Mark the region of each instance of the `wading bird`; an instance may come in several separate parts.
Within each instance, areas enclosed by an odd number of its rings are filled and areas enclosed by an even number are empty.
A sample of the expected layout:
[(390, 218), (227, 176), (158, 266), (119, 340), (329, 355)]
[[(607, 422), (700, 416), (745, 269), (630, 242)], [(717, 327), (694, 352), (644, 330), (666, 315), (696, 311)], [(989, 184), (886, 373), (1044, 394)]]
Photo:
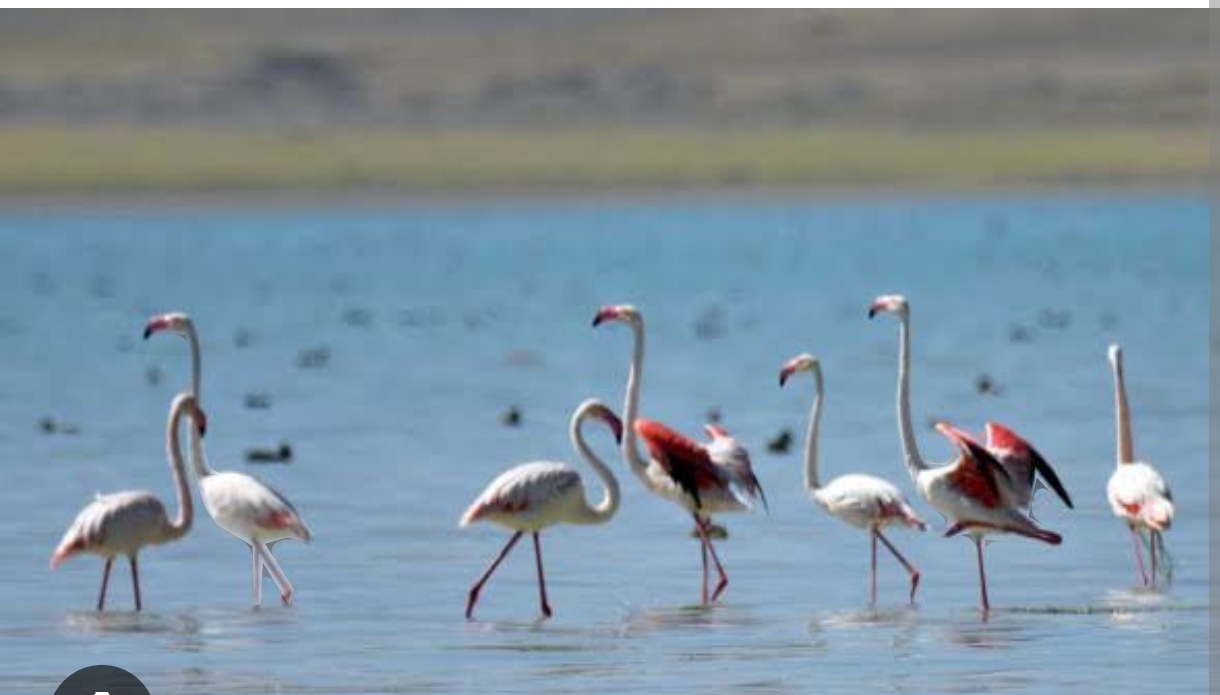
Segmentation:
[[(762, 489), (753, 472), (747, 451), (720, 427), (707, 425), (707, 432), (712, 438), (708, 444), (700, 444), (655, 421), (637, 419), (644, 346), (644, 325), (641, 313), (634, 306), (620, 305), (600, 308), (593, 321), (594, 326), (613, 321), (627, 324), (633, 332), (634, 342), (624, 406), (624, 435), (621, 445), (623, 457), (635, 475), (650, 492), (679, 505), (693, 516), (701, 546), (703, 569), (702, 603), (708, 604), (708, 555), (712, 559), (720, 578), (709, 600), (714, 603), (727, 587), (728, 578), (709, 536), (712, 513), (744, 511), (751, 508), (751, 502), (756, 499), (766, 504)], [(643, 458), (637, 447), (637, 437), (644, 440), (649, 452), (649, 458)]]
[(580, 474), (567, 464), (554, 462), (532, 462), (519, 465), (498, 476), (466, 510), (460, 521), (461, 528), (480, 521), (491, 522), (514, 531), (502, 550), (469, 591), (465, 612), (466, 618), (470, 619), (483, 587), (524, 533), (530, 533), (533, 539), (542, 615), (549, 618), (552, 614), (547, 595), (540, 545), (540, 531), (556, 524), (601, 524), (610, 520), (619, 508), (620, 490), (616, 478), (593, 452), (583, 437), (583, 424), (590, 417), (602, 420), (613, 433), (617, 443), (621, 439), (623, 426), (618, 417), (600, 402), (591, 399), (585, 401), (575, 410), (570, 423), (570, 435), (573, 446), (594, 471), (604, 486), (603, 498), (595, 507), (588, 504)]
[[(1171, 526), (1175, 512), (1171, 493), (1163, 478), (1153, 466), (1135, 460), (1130, 418), (1126, 393), (1122, 349), (1117, 344), (1109, 346), (1108, 355), (1114, 378), (1117, 439), (1117, 468), (1108, 481), (1107, 496), (1114, 514), (1128, 525), (1132, 536), (1137, 568), (1143, 586), (1155, 586), (1158, 567), (1157, 550), (1164, 549), (1162, 533)], [(1142, 555), (1140, 538), (1143, 531), (1149, 532), (1149, 552), (1151, 564), (1151, 578), (1145, 571)]]
[[(183, 312), (171, 312), (152, 317), (146, 324), (143, 334), (145, 341), (158, 332), (167, 332), (184, 338), (189, 345), (191, 364), (191, 388), (198, 402), (201, 390), (201, 349), (197, 330), (190, 316)], [(278, 579), (263, 558), (261, 552), (246, 536), (230, 531), (251, 545), (254, 580), (254, 605), (261, 605), (261, 577), (265, 569), (281, 590), (281, 598), (287, 604), (291, 598), (291, 588), (283, 574)], [(201, 497), (206, 489), (201, 475), (210, 475), (216, 473), (208, 469), (206, 463), (198, 461), (197, 450), (192, 446), (192, 467), (200, 484)], [(264, 549), (268, 556), (272, 555), (273, 546), (281, 540), (298, 537), (289, 533), (282, 533), (277, 536), (273, 533), (265, 538)], [(230, 475), (243, 476), (253, 482), (248, 487), (253, 500), (262, 494), (254, 491), (259, 485), (267, 489), (273, 497), (284, 498), (253, 477), (235, 473)], [(224, 486), (233, 481), (223, 479), (221, 488), (214, 485), (207, 486), (217, 490), (216, 494), (225, 497)], [(216, 522), (224, 528), (229, 529), (217, 519), (204, 496), (205, 506)], [(290, 510), (291, 505), (283, 500)], [(308, 529), (302, 525), (309, 537)], [(285, 596), (285, 585), (288, 590)], [(308, 541), (308, 537), (302, 539)]]
[(133, 586), (135, 610), (142, 610), (137, 558), (142, 547), (167, 543), (185, 536), (191, 527), (193, 516), (192, 498), (186, 479), (178, 431), (181, 418), (186, 413), (201, 433), (206, 430), (206, 418), (193, 396), (183, 393), (174, 398), (169, 413), (166, 437), (167, 454), (178, 504), (178, 514), (173, 520), (169, 518), (164, 504), (150, 492), (129, 491), (100, 495), (80, 512), (52, 555), (50, 565), (53, 570), (69, 557), (83, 552), (104, 557), (105, 561), (97, 606), (98, 611), (103, 610), (114, 556), (125, 555), (129, 559)]
[(779, 379), (781, 388), (794, 373), (810, 372), (816, 388), (806, 437), (804, 485), (813, 500), (830, 514), (850, 525), (868, 532), (871, 540), (870, 606), (876, 603), (877, 542), (880, 540), (910, 575), (910, 602), (914, 602), (921, 574), (885, 536), (883, 531), (894, 524), (925, 531), (926, 525), (918, 516), (899, 489), (887, 481), (871, 475), (857, 474), (841, 475), (823, 486), (818, 473), (818, 442), (823, 394), (823, 379), (819, 359), (809, 354), (802, 354), (788, 361), (782, 368)]
[(869, 317), (885, 313), (899, 321), (900, 339), (897, 404), (897, 416), (904, 462), (918, 490), (927, 502), (952, 523), (945, 536), (966, 532), (975, 543), (980, 585), (981, 606), (985, 614), (990, 610), (983, 554), (983, 537), (992, 534), (1013, 534), (1035, 539), (1053, 545), (1061, 544), (1061, 536), (1038, 527), (1015, 502), (1019, 496), (1008, 472), (995, 457), (969, 435), (945, 423), (939, 423), (936, 428), (958, 448), (958, 457), (946, 465), (929, 465), (919, 451), (911, 421), (909, 372), (910, 368), (910, 309), (906, 298), (896, 295), (879, 296), (870, 304)]

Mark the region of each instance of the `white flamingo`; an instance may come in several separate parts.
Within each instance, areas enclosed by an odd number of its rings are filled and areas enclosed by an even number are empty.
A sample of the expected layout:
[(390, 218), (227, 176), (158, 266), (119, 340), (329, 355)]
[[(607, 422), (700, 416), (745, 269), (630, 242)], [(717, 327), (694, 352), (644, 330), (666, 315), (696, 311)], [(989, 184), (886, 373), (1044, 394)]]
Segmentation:
[[(1170, 490), (1159, 472), (1149, 464), (1135, 460), (1130, 418), (1126, 393), (1122, 349), (1116, 344), (1109, 347), (1108, 356), (1112, 369), (1114, 382), (1117, 438), (1117, 468), (1108, 480), (1107, 495), (1113, 513), (1127, 524), (1131, 532), (1139, 575), (1143, 586), (1156, 586), (1158, 545), (1163, 551), (1162, 533), (1172, 525), (1175, 510)], [(1142, 557), (1140, 536), (1143, 531), (1150, 533), (1149, 550), (1152, 570), (1151, 577), (1146, 573)]]
[(601, 524), (610, 520), (617, 511), (620, 500), (620, 490), (616, 479), (585, 441), (582, 430), (583, 422), (591, 417), (601, 420), (611, 429), (617, 442), (622, 436), (622, 424), (617, 416), (599, 401), (585, 400), (574, 412), (570, 424), (570, 435), (573, 446), (595, 472), (605, 489), (602, 500), (595, 506), (589, 506), (580, 474), (567, 464), (552, 462), (531, 462), (516, 466), (500, 475), (478, 496), (461, 517), (460, 526), (465, 527), (478, 521), (487, 521), (515, 531), (498, 555), (469, 591), (465, 612), (467, 619), (471, 618), (482, 588), (525, 532), (532, 535), (539, 586), (541, 613), (548, 618), (553, 614), (547, 597), (540, 543), (540, 531), (556, 524)]
[[(261, 581), (264, 567), (278, 586), (283, 603), (291, 604), (293, 587), (272, 556), (271, 548), (281, 540), (292, 538), (310, 542), (313, 534), (289, 501), (282, 495), (255, 477), (236, 472), (217, 472), (211, 469), (205, 460), (198, 432), (191, 430), (191, 465), (197, 480), (205, 507), (217, 525), (244, 541), (251, 547), (253, 583), (253, 604), (261, 605)], [(143, 335), (146, 340), (156, 333), (167, 332), (184, 338), (188, 342), (191, 360), (191, 387), (198, 400), (201, 387), (201, 355), (198, 333), (191, 318), (184, 312), (172, 312), (152, 317), (146, 324)]]
[(819, 476), (817, 451), (823, 395), (823, 378), (819, 360), (806, 352), (792, 359), (782, 367), (779, 380), (782, 388), (793, 373), (808, 372), (812, 374), (815, 386), (815, 394), (806, 437), (804, 485), (813, 500), (830, 514), (855, 527), (868, 531), (871, 541), (870, 606), (876, 602), (877, 543), (879, 539), (906, 570), (910, 578), (910, 602), (914, 602), (921, 574), (885, 536), (883, 531), (894, 524), (925, 531), (926, 524), (916, 513), (900, 490), (889, 482), (874, 476), (862, 474), (850, 474), (839, 476), (823, 486)]
[[(600, 308), (593, 321), (594, 326), (613, 321), (627, 324), (633, 331), (634, 343), (624, 405), (624, 435), (621, 445), (623, 457), (633, 472), (649, 491), (682, 507), (693, 516), (701, 543), (703, 566), (702, 602), (707, 605), (708, 556), (710, 555), (719, 575), (719, 582), (709, 600), (714, 603), (727, 587), (728, 578), (709, 536), (712, 513), (750, 510), (752, 500), (757, 499), (766, 504), (762, 488), (753, 472), (747, 450), (718, 426), (705, 426), (712, 441), (705, 445), (694, 441), (655, 421), (637, 419), (640, 384), (644, 351), (644, 325), (641, 313), (631, 305), (619, 305)], [(650, 455), (646, 460), (637, 449), (637, 437), (644, 439)]]
[(953, 524), (945, 536), (966, 532), (975, 543), (980, 584), (981, 604), (984, 614), (990, 610), (983, 556), (983, 539), (989, 534), (1015, 534), (1058, 546), (1063, 539), (1058, 534), (1040, 528), (1022, 510), (1017, 501), (1020, 497), (1007, 471), (995, 457), (969, 435), (945, 423), (939, 423), (936, 428), (958, 448), (959, 456), (946, 465), (929, 465), (919, 452), (911, 420), (909, 375), (910, 361), (910, 313), (908, 300), (898, 295), (878, 296), (870, 306), (869, 315), (888, 314), (900, 323), (900, 343), (897, 412), (904, 462), (918, 490), (925, 500)]
[(167, 543), (185, 536), (191, 527), (193, 516), (192, 498), (186, 479), (178, 432), (181, 416), (186, 413), (202, 433), (206, 428), (206, 418), (193, 396), (183, 393), (173, 400), (169, 414), (166, 437), (167, 454), (178, 504), (178, 514), (173, 520), (169, 518), (164, 504), (150, 492), (126, 491), (99, 496), (80, 512), (52, 555), (49, 566), (54, 570), (69, 557), (83, 552), (104, 557), (105, 561), (97, 606), (98, 611), (103, 610), (114, 556), (125, 555), (129, 558), (133, 585), (135, 610), (142, 610), (137, 557), (142, 547)]

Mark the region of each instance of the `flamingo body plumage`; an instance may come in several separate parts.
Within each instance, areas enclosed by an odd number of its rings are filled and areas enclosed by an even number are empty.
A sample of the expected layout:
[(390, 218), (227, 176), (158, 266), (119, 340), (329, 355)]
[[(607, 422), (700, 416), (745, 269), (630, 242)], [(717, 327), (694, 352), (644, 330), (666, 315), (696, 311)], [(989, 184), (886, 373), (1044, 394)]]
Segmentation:
[[(1138, 574), (1143, 586), (1156, 586), (1158, 563), (1157, 557), (1158, 547), (1163, 551), (1163, 532), (1172, 527), (1175, 511), (1172, 494), (1162, 475), (1151, 464), (1135, 460), (1130, 413), (1126, 392), (1122, 348), (1117, 344), (1109, 346), (1108, 355), (1114, 381), (1117, 451), (1117, 467), (1107, 482), (1107, 498), (1114, 514), (1127, 524), (1132, 536)], [(1139, 536), (1145, 532), (1150, 534), (1149, 553), (1152, 566), (1151, 577), (1145, 572)]]
[(617, 480), (605, 465), (592, 451), (583, 437), (583, 422), (592, 417), (601, 420), (612, 430), (617, 442), (622, 436), (622, 423), (614, 413), (599, 401), (589, 399), (580, 404), (573, 413), (569, 431), (573, 446), (595, 472), (606, 490), (602, 499), (596, 506), (588, 503), (582, 478), (576, 470), (565, 463), (545, 461), (524, 463), (507, 470), (492, 481), (465, 510), (459, 522), (461, 528), (477, 522), (489, 522), (515, 531), (498, 555), (468, 592), (465, 616), (470, 620), (482, 589), (507, 555), (525, 533), (531, 534), (534, 543), (541, 612), (546, 617), (553, 615), (546, 592), (540, 540), (542, 530), (561, 523), (583, 525), (606, 523), (613, 517), (619, 506), (620, 492)]
[(868, 532), (871, 540), (870, 605), (876, 602), (876, 545), (878, 540), (882, 541), (908, 573), (910, 577), (910, 601), (914, 602), (920, 578), (919, 572), (883, 534), (886, 529), (898, 525), (922, 531), (926, 529), (926, 524), (918, 515), (898, 488), (886, 480), (868, 474), (844, 474), (825, 484), (821, 483), (818, 465), (818, 443), (823, 395), (823, 379), (820, 361), (815, 357), (806, 353), (787, 361), (780, 372), (780, 387), (784, 386), (791, 375), (798, 372), (810, 372), (816, 388), (806, 436), (804, 463), (804, 486), (811, 499), (829, 514), (854, 527)]
[[(930, 465), (920, 453), (912, 424), (910, 401), (910, 308), (907, 299), (899, 295), (882, 295), (872, 301), (868, 313), (870, 318), (878, 314), (889, 314), (900, 323), (899, 369), (896, 410), (904, 463), (920, 495), (952, 524), (945, 536), (967, 533), (975, 543), (980, 589), (980, 604), (985, 614), (990, 608), (983, 554), (983, 539), (991, 534), (1015, 534), (1053, 545), (1061, 544), (1062, 537), (1057, 533), (1040, 528), (1023, 510), (1021, 500), (1029, 501), (1033, 485), (1023, 478), (1014, 482), (1013, 476), (995, 456), (970, 435), (946, 423), (937, 423), (937, 429), (948, 438), (957, 450), (957, 457), (945, 465)], [(1059, 482), (1053, 471), (1046, 478)], [(1061, 496), (1070, 504), (1065, 489)]]
[[(702, 603), (715, 602), (728, 586), (728, 577), (710, 539), (711, 513), (748, 511), (756, 499), (766, 504), (762, 488), (753, 472), (748, 453), (744, 447), (721, 427), (710, 425), (706, 428), (711, 439), (708, 444), (701, 444), (658, 422), (638, 417), (639, 393), (644, 353), (644, 324), (642, 315), (636, 307), (629, 305), (603, 306), (592, 321), (595, 327), (607, 322), (623, 322), (631, 328), (634, 340), (623, 411), (625, 434), (621, 446), (623, 458), (633, 473), (649, 491), (680, 506), (692, 515), (701, 544), (703, 567)], [(720, 580), (708, 599), (708, 557), (711, 557)], [(642, 439), (648, 451), (647, 457), (641, 454), (636, 444)]]
[(186, 480), (177, 430), (181, 417), (186, 413), (206, 430), (205, 418), (192, 395), (180, 393), (171, 404), (167, 430), (167, 451), (180, 513), (172, 520), (165, 506), (153, 493), (145, 491), (125, 491), (99, 495), (77, 515), (51, 556), (50, 565), (52, 571), (76, 554), (91, 554), (106, 558), (97, 608), (103, 610), (113, 557), (128, 556), (132, 574), (135, 610), (142, 610), (138, 573), (138, 555), (143, 548), (175, 541), (189, 533), (193, 518), (193, 506)]

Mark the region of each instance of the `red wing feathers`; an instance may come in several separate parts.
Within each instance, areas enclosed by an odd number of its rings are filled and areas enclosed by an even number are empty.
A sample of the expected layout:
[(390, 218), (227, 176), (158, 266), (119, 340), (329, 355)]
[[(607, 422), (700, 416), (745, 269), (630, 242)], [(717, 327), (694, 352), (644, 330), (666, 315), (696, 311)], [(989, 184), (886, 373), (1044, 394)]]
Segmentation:
[(697, 507), (701, 506), (700, 490), (716, 487), (720, 484), (720, 479), (705, 447), (658, 422), (638, 418), (635, 423), (636, 434), (644, 441), (651, 456), (679, 486), (693, 498)]

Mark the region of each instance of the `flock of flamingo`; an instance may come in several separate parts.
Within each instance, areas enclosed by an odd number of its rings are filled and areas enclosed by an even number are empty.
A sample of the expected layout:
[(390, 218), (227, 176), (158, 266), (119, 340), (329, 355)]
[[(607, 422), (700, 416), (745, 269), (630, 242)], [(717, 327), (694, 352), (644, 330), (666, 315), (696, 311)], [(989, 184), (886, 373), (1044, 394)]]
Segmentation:
[[(616, 514), (622, 493), (615, 476), (584, 439), (584, 424), (592, 418), (604, 424), (619, 444), (623, 460), (647, 490), (682, 507), (693, 519), (702, 557), (702, 604), (716, 603), (728, 586), (728, 576), (712, 542), (712, 515), (749, 510), (767, 501), (744, 446), (718, 425), (707, 425), (708, 442), (697, 442), (660, 423), (638, 417), (645, 334), (642, 312), (628, 304), (598, 310), (592, 324), (625, 323), (634, 338), (621, 419), (601, 401), (586, 399), (573, 413), (569, 427), (573, 447), (595, 472), (605, 490), (600, 502), (590, 505), (580, 473), (567, 464), (543, 461), (520, 464), (497, 477), (464, 512), (459, 525), (490, 521), (513, 533), (468, 594), (464, 615), (470, 619), (484, 586), (526, 532), (534, 546), (541, 614), (551, 617), (539, 534), (555, 524), (603, 524)], [(276, 542), (292, 537), (309, 543), (313, 534), (288, 499), (256, 477), (236, 472), (217, 472), (208, 465), (202, 445), (208, 422), (200, 403), (200, 347), (195, 325), (185, 313), (172, 313), (151, 318), (143, 336), (165, 331), (185, 338), (190, 348), (192, 387), (172, 400), (167, 427), (167, 452), (178, 503), (178, 515), (171, 521), (164, 504), (149, 492), (128, 491), (100, 496), (79, 513), (51, 557), (52, 569), (74, 554), (89, 553), (105, 558), (97, 610), (104, 607), (110, 571), (116, 555), (129, 558), (136, 611), (141, 609), (137, 556), (142, 547), (176, 541), (190, 530), (193, 508), (178, 431), (184, 417), (189, 421), (190, 465), (206, 509), (218, 525), (250, 546), (254, 605), (260, 605), (263, 570), (269, 573), (286, 605), (292, 602), (293, 588), (271, 551)], [(924, 460), (917, 445), (910, 407), (910, 305), (902, 295), (882, 295), (871, 303), (867, 316), (892, 316), (899, 324), (897, 419), (903, 462), (920, 496), (947, 520), (946, 537), (967, 534), (975, 544), (982, 612), (990, 611), (984, 556), (986, 536), (1008, 534), (1058, 546), (1062, 536), (1038, 525), (1030, 508), (1037, 489), (1049, 486), (1069, 509), (1073, 501), (1056, 473), (1032, 445), (1006, 427), (988, 421), (983, 440), (944, 421), (935, 425), (957, 451), (952, 461), (937, 465)], [(784, 363), (778, 376), (781, 388), (797, 373), (809, 372), (815, 389), (804, 448), (804, 486), (811, 499), (829, 514), (869, 534), (871, 546), (869, 605), (876, 603), (877, 543), (883, 544), (910, 576), (909, 601), (914, 602), (922, 575), (885, 534), (892, 526), (926, 531), (927, 526), (897, 486), (876, 476), (849, 473), (823, 483), (819, 473), (818, 450), (824, 382), (819, 360), (806, 352)], [(1107, 353), (1114, 380), (1118, 464), (1106, 487), (1111, 510), (1130, 529), (1141, 586), (1156, 587), (1158, 551), (1164, 556), (1164, 534), (1175, 516), (1172, 496), (1162, 476), (1148, 463), (1135, 461), (1121, 349), (1113, 344)], [(1146, 535), (1152, 572), (1145, 571), (1143, 547)], [(709, 558), (718, 578), (710, 591)]]

